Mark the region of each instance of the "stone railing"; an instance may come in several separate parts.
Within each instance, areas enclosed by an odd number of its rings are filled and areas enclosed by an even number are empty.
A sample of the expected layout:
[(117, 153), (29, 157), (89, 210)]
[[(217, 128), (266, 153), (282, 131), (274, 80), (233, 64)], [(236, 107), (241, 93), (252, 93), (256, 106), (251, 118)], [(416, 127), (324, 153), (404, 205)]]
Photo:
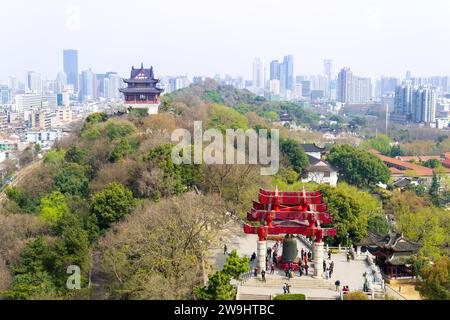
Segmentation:
[(305, 236), (303, 235), (297, 235), (297, 237), (308, 249), (312, 251), (313, 246), (313, 242)]

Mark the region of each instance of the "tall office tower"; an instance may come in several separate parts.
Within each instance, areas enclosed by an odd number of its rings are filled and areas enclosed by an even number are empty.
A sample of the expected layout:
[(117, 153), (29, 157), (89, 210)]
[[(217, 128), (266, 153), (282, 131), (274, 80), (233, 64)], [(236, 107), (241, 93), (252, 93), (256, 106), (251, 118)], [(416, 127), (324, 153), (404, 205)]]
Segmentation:
[(57, 74), (56, 81), (56, 93), (62, 93), (64, 90), (64, 88), (67, 84), (67, 77), (65, 73), (64, 72), (60, 72)]
[(280, 63), (277, 61), (279, 60), (273, 60), (270, 64), (270, 80), (280, 80)]
[(253, 62), (253, 85), (254, 93), (259, 94), (263, 94), (264, 92), (265, 79), (264, 74), (264, 66), (262, 61), (260, 58), (256, 58)]
[(338, 76), (337, 85), (337, 100), (338, 102), (347, 103), (351, 103), (352, 93), (353, 76), (351, 71), (350, 68), (345, 67), (339, 72)]
[[(286, 55), (288, 56), (284, 56), (282, 67), (283, 71), (284, 80), (285, 81), (281, 80), (281, 83), (285, 85), (284, 89), (287, 90), (293, 91), (294, 87), (294, 59), (293, 55)], [(280, 76), (281, 78), (281, 73)]]
[(352, 76), (352, 93), (351, 102), (353, 103), (357, 103), (364, 104), (369, 102), (372, 98), (372, 90), (371, 79), (369, 78), (358, 77), (354, 76), (353, 78)]
[(396, 87), (395, 93), (394, 106), (394, 113), (397, 114), (407, 115), (411, 115), (412, 111), (412, 98), (413, 88), (410, 82), (405, 82), (401, 85)]
[(92, 71), (91, 69), (81, 72), (80, 95), (84, 101), (87, 100), (91, 100), (95, 98), (95, 87), (96, 79), (95, 75)]
[(324, 62), (324, 74), (327, 78), (329, 82), (330, 81), (332, 80), (333, 72), (333, 60), (331, 59), (325, 59)]
[(74, 92), (78, 92), (79, 86), (79, 81), (78, 83), (79, 78), (78, 73), (78, 52), (79, 51), (70, 49), (68, 50), (64, 50), (63, 53), (63, 63), (64, 71), (67, 76), (67, 82), (69, 85), (73, 85), (74, 91)]
[(413, 91), (412, 100), (412, 109), (413, 111), (412, 118), (414, 122), (418, 123), (422, 122), (427, 123), (434, 123), (436, 120), (436, 99), (434, 90), (425, 86)]
[(280, 95), (280, 80), (276, 79), (273, 79), (269, 81), (269, 90), (270, 94), (276, 96)]
[(30, 93), (41, 93), (42, 91), (42, 81), (41, 74), (33, 71), (29, 71), (26, 73), (25, 84), (25, 90)]

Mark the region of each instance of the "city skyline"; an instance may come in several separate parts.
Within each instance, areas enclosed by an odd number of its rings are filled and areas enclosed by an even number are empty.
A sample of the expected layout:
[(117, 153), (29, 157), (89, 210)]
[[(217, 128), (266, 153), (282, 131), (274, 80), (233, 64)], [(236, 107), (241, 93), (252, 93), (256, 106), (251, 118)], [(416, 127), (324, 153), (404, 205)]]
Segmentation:
[[(101, 1), (51, 1), (29, 2), (25, 5), (28, 10), (23, 10), (24, 0), (5, 3), (5, 9), (0, 14), (0, 27), (4, 30), (13, 28), (4, 38), (7, 44), (0, 54), (0, 60), (9, 62), (0, 66), (0, 78), (4, 80), (11, 75), (21, 78), (27, 70), (43, 73), (43, 78), (52, 79), (62, 70), (62, 50), (75, 48), (79, 53), (79, 71), (93, 68), (97, 72), (117, 71), (121, 75), (126, 75), (128, 66), (143, 63), (158, 66), (158, 75), (188, 74), (189, 76), (222, 74), (241, 75), (251, 80), (252, 62), (256, 57), (268, 62), (291, 53), (295, 60), (294, 74), (323, 74), (323, 59), (333, 59), (336, 73), (341, 67), (348, 66), (357, 74), (375, 78), (383, 75), (401, 77), (410, 69), (415, 76), (444, 75), (450, 74), (450, 61), (446, 58), (450, 45), (445, 40), (450, 36), (450, 26), (445, 22), (450, 10), (450, 2), (442, 0), (430, 1), (425, 8), (416, 1), (368, 1), (364, 2), (348, 0), (336, 2), (321, 0), (314, 4), (303, 1), (281, 1), (277, 3), (266, 1), (256, 1), (218, 3), (186, 2), (175, 0), (160, 3), (134, 0), (124, 4)], [(273, 21), (273, 14), (281, 10), (284, 16), (281, 23), (272, 23), (262, 32), (255, 30), (256, 22)]]

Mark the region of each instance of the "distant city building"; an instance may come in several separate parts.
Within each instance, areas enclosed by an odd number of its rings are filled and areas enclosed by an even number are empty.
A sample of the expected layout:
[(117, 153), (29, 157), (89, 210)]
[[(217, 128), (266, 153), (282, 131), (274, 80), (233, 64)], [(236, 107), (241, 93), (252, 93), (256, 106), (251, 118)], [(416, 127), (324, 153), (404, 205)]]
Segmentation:
[(25, 89), (27, 93), (42, 93), (42, 79), (41, 74), (33, 71), (29, 71), (26, 73), (25, 84)]
[(72, 85), (73, 85), (75, 93), (76, 92), (78, 92), (79, 87), (78, 68), (78, 52), (79, 51), (70, 49), (68, 50), (64, 50), (63, 53), (63, 59), (64, 73), (66, 74), (67, 78), (67, 84)]
[(0, 87), (0, 106), (3, 105), (9, 104), (11, 101), (11, 90), (9, 89), (7, 84), (1, 84)]
[(338, 102), (347, 103), (351, 103), (352, 95), (353, 76), (351, 71), (350, 68), (342, 68), (338, 75), (337, 86), (337, 100)]
[(280, 80), (280, 64), (278, 60), (273, 60), (270, 64), (270, 80)]
[(276, 79), (271, 79), (269, 82), (269, 91), (271, 95), (275, 95), (276, 96), (280, 95), (280, 80)]
[(371, 101), (372, 99), (372, 90), (371, 79), (369, 78), (359, 77), (353, 76), (352, 79), (352, 93), (351, 100), (348, 102), (359, 104), (365, 104)]
[(91, 69), (82, 72), (80, 78), (80, 97), (81, 95), (83, 101), (92, 100), (95, 98), (96, 88), (96, 77), (94, 73)]
[(419, 123), (435, 123), (436, 119), (436, 98), (434, 89), (424, 87), (414, 90), (412, 97), (412, 107), (413, 113), (412, 117), (414, 122)]
[(425, 123), (430, 124), (436, 122), (436, 94), (435, 90), (429, 87), (415, 87), (409, 82), (405, 82), (396, 88), (394, 103), (394, 113), (391, 117), (391, 120), (401, 122), (412, 121), (418, 123)]
[(260, 58), (256, 58), (253, 62), (253, 83), (252, 81), (253, 87), (253, 92), (256, 94), (260, 95), (264, 95), (265, 77), (264, 66), (262, 61)]

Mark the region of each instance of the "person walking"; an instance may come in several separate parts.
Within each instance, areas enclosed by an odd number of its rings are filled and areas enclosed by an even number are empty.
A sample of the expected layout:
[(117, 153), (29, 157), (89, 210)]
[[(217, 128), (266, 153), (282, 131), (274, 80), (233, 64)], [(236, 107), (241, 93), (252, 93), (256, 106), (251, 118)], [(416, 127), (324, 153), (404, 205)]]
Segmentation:
[(228, 251), (227, 245), (225, 243), (224, 245), (224, 255), (226, 255)]
[(308, 272), (309, 268), (308, 264), (305, 264), (305, 272), (308, 277)]
[(331, 260), (331, 251), (329, 248), (328, 253), (328, 259)]
[(287, 294), (287, 284), (285, 283), (284, 282), (283, 287), (284, 294)]
[(307, 257), (308, 255), (308, 261), (311, 261), (312, 259), (312, 254), (309, 250)]
[(274, 274), (275, 269), (275, 265), (273, 262), (271, 265), (271, 274)]
[(339, 291), (340, 285), (340, 281), (338, 280), (335, 281), (336, 291)]
[(323, 270), (326, 271), (327, 271), (327, 265), (325, 260), (323, 260)]
[(265, 273), (265, 272), (263, 269), (261, 273), (262, 281), (265, 282), (266, 282)]
[(258, 271), (256, 267), (254, 270), (254, 276), (257, 277), (258, 273)]

